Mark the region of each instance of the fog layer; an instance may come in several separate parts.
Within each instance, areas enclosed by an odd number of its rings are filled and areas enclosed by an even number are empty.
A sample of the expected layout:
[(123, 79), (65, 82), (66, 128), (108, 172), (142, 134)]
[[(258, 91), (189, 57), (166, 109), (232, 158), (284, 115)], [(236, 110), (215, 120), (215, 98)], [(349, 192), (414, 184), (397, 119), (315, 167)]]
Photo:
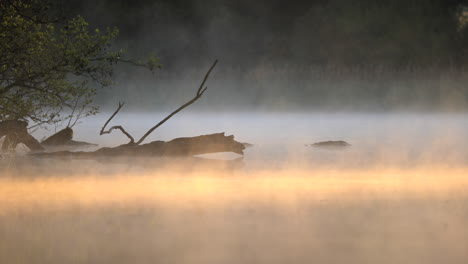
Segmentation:
[[(149, 140), (167, 139), (222, 131), (235, 135), (238, 141), (253, 143), (253, 147), (247, 149), (243, 159), (225, 154), (207, 157), (229, 160), (193, 159), (139, 159), (135, 158), (86, 160), (25, 160), (19, 156), (14, 164), (3, 160), (0, 181), (0, 263), (155, 263), (308, 263), (315, 262), (338, 263), (466, 263), (468, 236), (465, 226), (467, 219), (467, 140), (468, 123), (465, 115), (305, 114), (207, 114), (194, 113), (180, 115), (156, 132)], [(117, 134), (98, 138), (97, 133), (105, 117), (99, 116), (75, 127), (76, 140), (86, 140), (112, 146), (126, 142), (126, 138)], [(134, 134), (143, 133), (160, 114), (135, 113), (120, 116), (112, 121), (123, 125)], [(320, 140), (345, 140), (353, 146), (343, 150), (325, 150), (303, 146)]]

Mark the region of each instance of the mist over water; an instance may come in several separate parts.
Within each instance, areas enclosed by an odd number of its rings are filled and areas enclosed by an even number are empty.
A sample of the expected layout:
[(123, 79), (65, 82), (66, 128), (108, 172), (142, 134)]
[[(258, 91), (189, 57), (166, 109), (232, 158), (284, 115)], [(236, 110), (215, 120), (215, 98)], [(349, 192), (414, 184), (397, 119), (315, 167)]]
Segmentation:
[[(3, 155), (0, 161), (0, 264), (137, 263), (209, 264), (272, 263), (409, 263), (413, 264), (468, 263), (468, 115), (468, 8), (463, 0), (430, 0), (355, 1), (343, 0), (286, 1), (274, 0), (132, 0), (51, 0), (51, 13), (68, 19), (79, 15), (89, 22), (89, 32), (117, 26), (121, 34), (112, 40), (111, 52), (126, 51), (120, 58), (130, 64), (111, 61), (113, 88), (89, 84), (98, 90), (93, 102), (103, 112), (85, 119), (74, 128), (74, 140), (100, 144), (83, 151), (126, 144), (129, 140), (118, 131), (99, 137), (99, 131), (121, 101), (126, 105), (108, 126), (121, 125), (137, 139), (171, 112), (194, 96), (202, 78), (215, 58), (220, 60), (206, 83), (208, 90), (197, 102), (176, 115), (147, 138), (146, 142), (224, 132), (240, 142), (251, 144), (243, 156), (231, 153), (218, 153), (186, 158), (148, 158), (130, 157), (87, 159), (50, 159)], [(352, 145), (341, 149), (324, 149), (309, 146), (315, 142), (341, 139)], [(148, 71), (130, 65), (144, 63), (151, 53), (160, 58), (162, 69)], [(63, 127), (34, 131), (33, 136), (41, 141)], [(16, 51), (15, 31), (12, 35), (11, 49)], [(13, 72), (19, 67), (12, 59)]]
[[(236, 154), (221, 154), (205, 155), (203, 159), (141, 159), (59, 160), (39, 159), (31, 163), (19, 160), (3, 168), (0, 182), (0, 263), (250, 263), (403, 263), (465, 263), (468, 258), (468, 234), (464, 228), (467, 218), (468, 156), (467, 145), (468, 119), (462, 114), (293, 113), (223, 113), (183, 112), (155, 132), (148, 140), (169, 140), (176, 137), (223, 132), (235, 135), (237, 141), (252, 143), (241, 160)], [(126, 138), (118, 133), (99, 137), (98, 132), (110, 113), (102, 113), (77, 126), (74, 139), (100, 143), (104, 146), (115, 146), (126, 142)], [(122, 125), (137, 138), (165, 114), (132, 112), (119, 114), (111, 123)], [(304, 145), (326, 140), (345, 140), (353, 146), (342, 150), (317, 149)]]
[[(341, 165), (356, 166), (380, 166), (385, 165), (404, 166), (415, 166), (428, 164), (464, 166), (468, 160), (468, 143), (465, 137), (468, 130), (468, 117), (464, 114), (435, 113), (431, 114), (405, 113), (357, 113), (303, 112), (299, 113), (231, 112), (194, 112), (188, 110), (177, 115), (149, 136), (146, 142), (161, 140), (167, 141), (173, 138), (224, 132), (228, 135), (234, 135), (237, 141), (250, 143), (255, 146), (246, 149), (244, 160), (247, 166), (254, 164), (278, 165), (282, 162), (300, 162), (308, 164), (312, 167), (328, 165), (334, 167)], [(109, 135), (99, 136), (99, 131), (111, 113), (101, 113), (95, 117), (91, 117), (75, 128), (75, 140), (91, 142), (98, 142), (103, 146), (109, 147), (127, 143), (128, 139), (117, 130)], [(168, 113), (131, 112), (118, 114), (110, 125), (122, 125), (137, 139)], [(351, 144), (349, 148), (333, 151), (308, 147), (304, 146), (326, 140), (343, 140)], [(42, 138), (54, 132), (41, 130), (34, 135), (38, 138)]]

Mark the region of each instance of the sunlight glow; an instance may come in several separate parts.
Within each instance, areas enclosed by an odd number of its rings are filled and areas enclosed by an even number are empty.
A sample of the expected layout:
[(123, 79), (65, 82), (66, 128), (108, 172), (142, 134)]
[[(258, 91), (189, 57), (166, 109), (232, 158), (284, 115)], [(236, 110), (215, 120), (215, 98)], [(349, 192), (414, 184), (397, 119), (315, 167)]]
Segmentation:
[(343, 170), (339, 171), (327, 170), (307, 171), (303, 170), (273, 171), (259, 171), (253, 176), (244, 171), (221, 176), (219, 171), (204, 171), (187, 174), (168, 172), (144, 172), (138, 175), (132, 174), (120, 174), (114, 177), (105, 177), (98, 175), (91, 175), (69, 178), (43, 178), (39, 181), (26, 178), (0, 178), (0, 207), (2, 212), (37, 206), (64, 208), (77, 205), (87, 207), (126, 204), (178, 207), (188, 207), (207, 206), (216, 207), (237, 204), (259, 203), (269, 205), (290, 207), (304, 201), (310, 202), (327, 201), (353, 202), (380, 198), (389, 200), (408, 198), (440, 197), (458, 195), (466, 195), (466, 186), (468, 186), (468, 170), (464, 169), (421, 169)]

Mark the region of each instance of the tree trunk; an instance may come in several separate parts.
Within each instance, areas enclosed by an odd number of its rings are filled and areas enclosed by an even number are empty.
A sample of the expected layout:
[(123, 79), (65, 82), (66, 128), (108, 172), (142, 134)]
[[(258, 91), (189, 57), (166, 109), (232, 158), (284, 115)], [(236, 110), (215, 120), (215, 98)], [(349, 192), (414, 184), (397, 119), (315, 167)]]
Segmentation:
[(23, 121), (15, 120), (8, 120), (6, 121), (0, 121), (0, 138), (6, 135), (2, 148), (4, 150), (12, 149), (16, 148), (17, 144), (22, 143), (26, 145), (32, 151), (41, 151), (44, 149), (39, 142), (27, 132), (27, 122)]

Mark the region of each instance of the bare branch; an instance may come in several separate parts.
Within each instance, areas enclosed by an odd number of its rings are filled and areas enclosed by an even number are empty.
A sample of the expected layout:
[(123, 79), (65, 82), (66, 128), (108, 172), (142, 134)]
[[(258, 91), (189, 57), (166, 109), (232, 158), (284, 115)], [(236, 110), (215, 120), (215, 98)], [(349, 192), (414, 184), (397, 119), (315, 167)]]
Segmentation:
[(103, 134), (110, 134), (114, 129), (118, 129), (130, 139), (129, 145), (133, 145), (134, 143), (134, 139), (123, 127), (119, 125), (120, 126), (114, 126), (112, 127), (107, 131), (102, 132), (101, 136)]
[(117, 109), (106, 122), (102, 128), (100, 132), (100, 135), (106, 134), (110, 134), (114, 129), (118, 129), (130, 139), (130, 142), (127, 144), (134, 144), (135, 141), (133, 137), (121, 126), (114, 126), (109, 129), (110, 130), (105, 131), (105, 128), (108, 124), (115, 116), (121, 109), (124, 105), (125, 103), (123, 102), (122, 104), (120, 101)]
[(77, 118), (73, 124), (72, 126), (71, 123), (74, 116), (76, 110), (80, 97), (78, 97), (75, 101), (75, 103), (73, 107), (73, 109), (68, 122), (67, 127), (68, 127), (72, 128), (76, 123), (81, 113), (81, 110), (80, 113)]
[(79, 125), (78, 121), (81, 117), (82, 119), (83, 112), (84, 112), (86, 107), (84, 106), (82, 106), (78, 112), (78, 114), (76, 116), (75, 121), (68, 127), (72, 128), (78, 123)]
[(104, 132), (105, 128), (108, 124), (115, 116), (121, 109), (124, 106), (125, 102), (119, 102), (117, 110), (116, 110), (106, 122), (102, 128), (100, 132), (100, 135), (106, 134)]
[(207, 89), (208, 88), (204, 86), (211, 72), (216, 65), (218, 61), (219, 60), (215, 60), (213, 64), (205, 75), (205, 76), (201, 84), (196, 93), (195, 97), (174, 111), (145, 133), (136, 143), (136, 145), (138, 145), (142, 143), (152, 132), (163, 124), (173, 116), (188, 106), (192, 104), (200, 98)]
[[(72, 113), (71, 113), (69, 121), (67, 127), (73, 128), (76, 124), (78, 124), (79, 119), (81, 119), (84, 111), (85, 111), (87, 107), (86, 104), (82, 104), (79, 109), (75, 117), (76, 108), (78, 107), (78, 103), (79, 103), (82, 97), (82, 95), (80, 95), (76, 100), (73, 109)], [(85, 112), (85, 116), (87, 116), (90, 114), (86, 113)], [(72, 119), (75, 118), (75, 119), (72, 123)]]
[(207, 88), (206, 86), (204, 90), (203, 87), (207, 80), (211, 72), (216, 65), (218, 61), (219, 60), (215, 60), (213, 64), (208, 71), (205, 76), (198, 90), (197, 91), (197, 95), (202, 95)]

